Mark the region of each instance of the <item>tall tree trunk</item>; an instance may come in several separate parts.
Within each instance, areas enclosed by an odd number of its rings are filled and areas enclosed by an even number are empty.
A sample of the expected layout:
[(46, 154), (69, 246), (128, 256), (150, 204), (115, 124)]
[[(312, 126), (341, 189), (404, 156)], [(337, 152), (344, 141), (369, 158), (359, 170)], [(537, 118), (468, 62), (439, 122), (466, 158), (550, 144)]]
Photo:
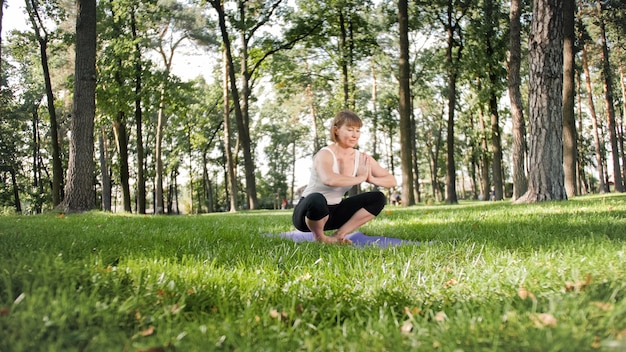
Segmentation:
[(146, 183), (144, 167), (144, 161), (143, 128), (143, 118), (141, 104), (142, 98), (142, 73), (141, 50), (138, 38), (135, 11), (133, 6), (131, 14), (131, 26), (132, 36), (135, 43), (134, 60), (135, 78), (135, 122), (137, 139), (136, 154), (137, 161), (136, 164), (137, 179), (136, 202), (136, 210), (138, 214), (146, 214)]
[(413, 169), (411, 148), (412, 144), (411, 137), (411, 93), (410, 80), (411, 76), (409, 62), (408, 18), (408, 0), (398, 0), (398, 13), (400, 44), (399, 75), (399, 108), (400, 120), (399, 124), (400, 130), (401, 157), (402, 171), (402, 184), (401, 201), (403, 206), (410, 206), (415, 204), (413, 185)]
[[(578, 194), (585, 194), (589, 193), (588, 183), (586, 177), (585, 170), (585, 166), (586, 162), (583, 148), (579, 148), (578, 151), (579, 155), (577, 164), (578, 170)], [(577, 113), (579, 120), (577, 135), (582, 135), (583, 125), (582, 100), (580, 74), (576, 74), (575, 76), (578, 93), (576, 96), (577, 104)]]
[(563, 25), (564, 49), (563, 75), (564, 79), (563, 86), (563, 149), (564, 179), (567, 196), (572, 197), (578, 195), (576, 186), (577, 176), (577, 137), (574, 110), (575, 88), (574, 76), (575, 72), (574, 22), (575, 10), (576, 5), (574, 0), (563, 0)]
[(599, 191), (601, 193), (605, 193), (609, 191), (608, 185), (605, 182), (604, 157), (599, 132), (598, 120), (596, 114), (591, 83), (590, 71), (589, 69), (587, 55), (586, 44), (583, 44), (581, 55), (583, 63), (583, 70), (584, 68), (588, 100), (588, 107), (591, 115), (594, 139), (595, 153), (598, 173)]
[(458, 70), (457, 66), (461, 58), (462, 48), (462, 43), (454, 39), (455, 30), (459, 30), (458, 25), (458, 20), (454, 18), (455, 5), (452, 1), (448, 1), (445, 27), (447, 39), (445, 59), (447, 74), (447, 116), (446, 157), (446, 197), (445, 202), (449, 204), (457, 204), (458, 202), (456, 191), (456, 176), (455, 151), (454, 137), (455, 117), (456, 101), (457, 97), (456, 92), (456, 87), (458, 74)]
[[(248, 204), (248, 208), (252, 210), (258, 208), (258, 202), (256, 188), (255, 173), (256, 169), (254, 161), (250, 134), (249, 119), (249, 101), (251, 93), (250, 86), (251, 73), (248, 67), (248, 61), (249, 39), (243, 29), (241, 39), (242, 39), (241, 82), (242, 86), (240, 98), (241, 98), (240, 113), (236, 115), (237, 123), (239, 131), (239, 138), (241, 145), (244, 158), (244, 169), (246, 184), (246, 193)], [(241, 20), (245, 19), (246, 10), (245, 9), (245, 1), (240, 1), (240, 6)], [(229, 41), (229, 49), (226, 56), (232, 59)], [(232, 61), (229, 61), (229, 67), (235, 67)], [(231, 80), (234, 80), (234, 70), (230, 70), (232, 73)], [(237, 110), (237, 104), (234, 109)]]
[(502, 168), (502, 152), (501, 131), (499, 122), (498, 101), (499, 97), (496, 91), (500, 78), (496, 74), (496, 69), (492, 62), (495, 55), (495, 49), (492, 41), (495, 36), (495, 29), (497, 21), (494, 17), (494, 5), (493, 0), (485, 1), (484, 7), (485, 11), (485, 20), (488, 25), (485, 40), (486, 53), (488, 58), (488, 64), (487, 73), (489, 81), (489, 107), (491, 127), (490, 132), (491, 137), (492, 169), (494, 193), (494, 200), (502, 200), (504, 197), (504, 184)]
[(482, 198), (485, 202), (491, 199), (491, 195), (490, 191), (491, 189), (490, 166), (490, 161), (488, 153), (489, 147), (488, 149), (487, 132), (485, 122), (485, 118), (481, 107), (481, 111), (479, 117), (479, 122), (481, 134), (481, 141), (482, 145), (481, 152), (481, 159), (480, 168), (482, 171), (481, 176), (482, 194)]
[(614, 188), (616, 192), (624, 192), (624, 187), (621, 172), (620, 161), (616, 129), (614, 102), (613, 92), (612, 73), (609, 61), (609, 55), (603, 14), (602, 2), (599, 0), (597, 1), (598, 19), (597, 17), (600, 30), (600, 39), (602, 51), (602, 68), (605, 97), (605, 102), (607, 111), (608, 123), (608, 130), (612, 153), (612, 160), (614, 183)]
[(230, 207), (230, 212), (235, 212), (237, 209), (237, 203), (238, 187), (236, 173), (235, 163), (232, 152), (231, 139), (231, 132), (230, 115), (228, 82), (229, 80), (229, 69), (230, 69), (226, 55), (226, 49), (223, 52), (223, 102), (224, 110), (223, 108), (224, 128), (224, 144), (227, 167), (227, 173), (228, 183), (230, 190), (229, 195)]
[[(155, 146), (155, 167), (156, 171), (155, 180), (155, 214), (162, 214), (164, 210), (163, 182), (164, 178), (163, 171), (164, 167), (162, 157), (162, 146), (164, 134), (164, 130), (167, 123), (167, 116), (165, 112), (166, 96), (169, 87), (171, 69), (174, 55), (176, 50), (179, 46), (187, 37), (184, 34), (175, 40), (164, 40), (169, 32), (170, 34), (170, 27), (168, 23), (161, 31), (159, 40), (160, 46), (157, 48), (165, 66), (165, 79), (161, 87), (157, 117), (156, 141)], [(163, 46), (167, 41), (167, 49)], [(169, 205), (167, 209), (172, 209)]]
[(39, 120), (38, 108), (35, 105), (32, 110), (32, 123), (33, 159), (33, 165), (32, 169), (33, 175), (33, 189), (38, 191), (39, 197), (38, 195), (37, 200), (35, 206), (35, 213), (42, 213), (42, 200), (41, 198), (44, 193), (43, 188), (43, 183), (41, 179), (41, 169), (39, 163), (40, 153), (40, 149)]
[(340, 43), (339, 41), (340, 49), (340, 58), (342, 77), (343, 99), (343, 106), (345, 109), (349, 109), (349, 94), (350, 96), (349, 87), (349, 77), (347, 59), (347, 33), (345, 25), (345, 18), (342, 7), (339, 7), (339, 14), (340, 36)]
[(94, 172), (94, 129), (95, 107), (96, 67), (96, 0), (77, 0), (76, 36), (75, 77), (73, 109), (73, 116), (71, 126), (71, 131), (68, 168), (65, 196), (62, 207), (66, 211), (86, 211), (94, 208), (93, 184)]
[(621, 62), (619, 66), (620, 83), (622, 90), (622, 101), (623, 105), (622, 116), (622, 133), (620, 137), (621, 148), (622, 152), (622, 179), (626, 181), (626, 154), (624, 151), (624, 130), (626, 122), (626, 85), (624, 82), (624, 69)]
[(155, 148), (155, 197), (154, 214), (164, 214), (163, 180), (163, 169), (162, 150), (163, 132), (166, 118), (165, 115), (165, 82), (161, 87), (157, 117), (157, 122)]
[(52, 87), (49, 66), (49, 60), (47, 54), (47, 46), (49, 41), (49, 37), (42, 22), (39, 13), (38, 3), (32, 0), (26, 0), (25, 3), (28, 15), (36, 37), (39, 44), (40, 54), (47, 100), (47, 106), (50, 120), (51, 150), (53, 166), (52, 191), (52, 200), (54, 208), (60, 204), (63, 198), (63, 171), (60, 148), (61, 149), (59, 137), (57, 116), (56, 115), (55, 100)]
[(524, 111), (520, 86), (521, 46), (521, 42), (520, 38), (521, 34), (521, 0), (511, 0), (510, 11), (510, 28), (508, 78), (508, 88), (512, 120), (513, 149), (512, 152), (513, 163), (512, 167), (513, 187), (513, 192), (512, 199), (516, 200), (526, 193), (528, 186), (526, 159), (527, 151), (525, 122), (523, 112)]
[(128, 147), (128, 138), (126, 129), (125, 116), (124, 111), (119, 111), (114, 120), (113, 127), (114, 133), (115, 135), (116, 147), (119, 156), (120, 178), (120, 185), (122, 189), (123, 206), (124, 212), (132, 212), (131, 205), (131, 199), (129, 181)]
[(100, 161), (100, 165), (102, 188), (102, 198), (101, 202), (102, 210), (109, 212), (111, 211), (111, 186), (110, 169), (108, 163), (109, 158), (108, 153), (108, 149), (107, 136), (104, 127), (103, 125), (99, 134)]
[(371, 91), (372, 97), (371, 96), (372, 109), (372, 129), (373, 133), (371, 133), (372, 151), (372, 157), (379, 161), (380, 156), (378, 152), (378, 121), (378, 99), (377, 95), (378, 91), (378, 85), (377, 80), (376, 69), (374, 60), (370, 61), (371, 70), (371, 74), (372, 84)]
[(558, 0), (535, 0), (533, 4), (533, 17), (531, 34), (529, 40), (530, 52), (529, 56), (530, 72), (529, 85), (530, 129), (529, 158), (530, 162), (529, 179), (529, 189), (523, 197), (519, 198), (517, 202), (536, 202), (552, 200), (567, 200), (564, 184), (562, 131), (563, 127), (562, 105), (563, 67), (563, 29), (562, 2)]
[(13, 191), (13, 196), (15, 207), (15, 209), (16, 213), (21, 214), (22, 211), (20, 198), (19, 193), (19, 187), (17, 181), (16, 172), (15, 168), (11, 166), (10, 169), (11, 179)]

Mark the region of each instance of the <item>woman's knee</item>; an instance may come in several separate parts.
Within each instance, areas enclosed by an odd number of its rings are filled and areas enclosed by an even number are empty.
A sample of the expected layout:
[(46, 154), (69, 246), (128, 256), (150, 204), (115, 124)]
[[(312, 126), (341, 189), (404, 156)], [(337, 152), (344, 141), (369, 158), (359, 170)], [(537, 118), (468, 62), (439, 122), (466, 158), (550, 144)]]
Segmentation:
[(387, 200), (386, 201), (386, 197), (383, 192), (377, 191), (372, 191), (370, 195), (370, 201), (369, 203), (365, 208), (367, 211), (376, 216), (380, 213), (386, 204)]
[(325, 197), (320, 193), (313, 193), (308, 195), (305, 199), (307, 207), (305, 214), (306, 217), (312, 220), (319, 220), (328, 215), (329, 213), (327, 202)]

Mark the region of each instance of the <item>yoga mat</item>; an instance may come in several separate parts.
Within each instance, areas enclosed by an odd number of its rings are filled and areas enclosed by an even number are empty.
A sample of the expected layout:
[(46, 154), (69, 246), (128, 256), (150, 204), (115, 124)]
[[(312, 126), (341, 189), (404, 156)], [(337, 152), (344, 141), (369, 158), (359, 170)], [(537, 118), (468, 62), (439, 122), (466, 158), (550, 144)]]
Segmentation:
[[(353, 246), (377, 246), (383, 248), (401, 245), (420, 245), (421, 243), (416, 241), (412, 241), (389, 237), (381, 236), (369, 236), (361, 232), (356, 232), (346, 235), (346, 238), (351, 240)], [(295, 242), (311, 242), (315, 241), (312, 232), (304, 232), (296, 230), (295, 231), (285, 232), (272, 236), (277, 236), (282, 238), (289, 239)]]

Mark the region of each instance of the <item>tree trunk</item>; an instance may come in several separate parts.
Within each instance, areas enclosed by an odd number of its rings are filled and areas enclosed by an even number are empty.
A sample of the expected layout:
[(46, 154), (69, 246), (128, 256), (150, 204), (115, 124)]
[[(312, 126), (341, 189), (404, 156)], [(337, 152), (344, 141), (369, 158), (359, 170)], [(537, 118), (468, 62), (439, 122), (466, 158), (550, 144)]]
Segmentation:
[(562, 95), (563, 79), (563, 49), (562, 2), (558, 0), (536, 0), (533, 4), (533, 17), (531, 34), (529, 40), (530, 52), (529, 56), (530, 72), (529, 85), (530, 129), (529, 158), (530, 162), (529, 179), (529, 188), (527, 192), (518, 202), (536, 202), (552, 200), (567, 200), (564, 184), (562, 131), (563, 127)]
[(144, 153), (142, 119), (143, 120), (141, 104), (142, 98), (142, 74), (141, 51), (138, 38), (135, 14), (135, 8), (132, 9), (131, 16), (131, 27), (133, 40), (136, 42), (135, 47), (134, 58), (135, 62), (134, 66), (135, 70), (135, 122), (137, 139), (136, 154), (137, 161), (136, 166), (137, 177), (136, 209), (138, 214), (146, 214), (146, 183), (144, 167)]
[[(590, 192), (585, 172), (585, 164), (586, 162), (583, 148), (579, 148), (578, 151), (579, 155), (577, 164), (578, 170), (578, 194), (587, 194)], [(576, 74), (575, 76), (578, 93), (576, 96), (577, 104), (577, 113), (579, 120), (578, 128), (577, 135), (582, 135), (583, 123), (582, 103), (581, 92), (582, 90), (580, 78), (580, 74)]]
[(71, 125), (71, 131), (68, 168), (65, 196), (62, 207), (66, 211), (86, 211), (94, 208), (93, 186), (94, 170), (94, 134), (96, 71), (96, 0), (77, 0), (75, 78), (73, 108), (73, 117)]
[(603, 16), (602, 2), (599, 0), (597, 2), (599, 29), (600, 27), (600, 39), (602, 50), (602, 70), (604, 83), (605, 101), (607, 112), (609, 137), (612, 151), (612, 160), (614, 183), (614, 190), (617, 192), (624, 192), (624, 187), (621, 172), (618, 144), (616, 132), (616, 128), (614, 102), (613, 92), (612, 73), (609, 61), (609, 54), (604, 21)]
[(124, 212), (132, 212), (131, 205), (131, 199), (129, 181), (128, 147), (128, 139), (126, 129), (124, 111), (119, 111), (113, 123), (113, 127), (115, 135), (116, 145), (119, 157), (120, 177), (120, 185), (122, 189), (123, 206)]
[(491, 195), (490, 190), (491, 190), (490, 165), (490, 161), (488, 153), (487, 131), (485, 124), (485, 118), (482, 112), (482, 107), (479, 117), (479, 122), (481, 134), (481, 141), (482, 145), (481, 152), (481, 158), (480, 169), (482, 170), (481, 174), (482, 196), (482, 200), (487, 201), (491, 200)]
[(489, 81), (489, 108), (491, 127), (490, 132), (490, 136), (492, 160), (492, 169), (494, 193), (494, 200), (502, 200), (504, 197), (504, 184), (502, 168), (502, 162), (503, 156), (502, 150), (501, 131), (499, 123), (498, 101), (499, 97), (496, 88), (499, 84), (500, 77), (496, 76), (496, 70), (492, 61), (496, 53), (493, 42), (492, 42), (495, 37), (495, 29), (497, 21), (494, 17), (494, 7), (493, 0), (485, 1), (484, 7), (485, 13), (485, 20), (487, 23), (487, 31), (485, 37), (485, 45), (487, 57), (487, 73)]
[(160, 93), (159, 106), (157, 116), (157, 121), (155, 151), (155, 195), (154, 214), (164, 214), (163, 179), (163, 170), (162, 149), (163, 133), (165, 122), (165, 84), (164, 82)]
[(595, 153), (598, 173), (599, 193), (605, 193), (609, 191), (608, 185), (605, 183), (604, 154), (602, 150), (602, 146), (599, 133), (598, 119), (597, 119), (593, 97), (593, 92), (592, 90), (590, 73), (587, 56), (586, 44), (584, 44), (581, 53), (585, 75), (586, 86), (588, 94), (588, 107), (591, 115), (594, 139)]
[(108, 148), (107, 137), (103, 126), (99, 135), (100, 161), (100, 166), (102, 187), (102, 200), (101, 202), (102, 210), (110, 212), (111, 210), (111, 186), (110, 169), (108, 165), (109, 156), (108, 155)]
[(59, 137), (57, 116), (56, 115), (55, 100), (52, 87), (49, 66), (49, 60), (47, 54), (47, 47), (49, 40), (47, 33), (45, 31), (38, 12), (37, 4), (26, 0), (26, 7), (30, 21), (39, 44), (40, 54), (46, 94), (48, 111), (50, 120), (51, 150), (53, 166), (52, 189), (52, 200), (54, 208), (60, 204), (63, 198), (63, 169), (60, 149), (61, 149)]
[(622, 179), (626, 181), (626, 153), (624, 153), (624, 122), (626, 122), (626, 85), (624, 82), (624, 68), (620, 62), (619, 69), (620, 80), (622, 91), (622, 101), (623, 105), (622, 116), (622, 133), (620, 137), (621, 148), (622, 152)]
[(411, 148), (412, 144), (411, 139), (411, 109), (410, 102), (411, 97), (409, 55), (408, 24), (408, 0), (398, 0), (398, 13), (400, 44), (399, 75), (399, 108), (400, 120), (399, 124), (400, 130), (401, 157), (402, 171), (402, 184), (401, 201), (403, 206), (410, 206), (415, 204), (413, 185), (413, 174), (412, 155)]
[[(445, 27), (447, 38), (447, 44), (445, 58), (447, 74), (447, 112), (448, 116), (447, 120), (446, 153), (447, 151), (446, 162), (446, 197), (445, 202), (449, 204), (457, 204), (458, 202), (456, 191), (456, 175), (454, 135), (456, 100), (456, 87), (458, 72), (457, 65), (461, 57), (462, 48), (461, 43), (456, 41), (454, 36), (457, 25), (453, 15), (455, 10), (453, 6), (454, 4), (450, 1), (447, 8), (447, 21)], [(455, 55), (454, 51), (455, 47), (457, 50)]]
[(231, 139), (230, 110), (229, 105), (229, 91), (228, 87), (229, 75), (229, 69), (230, 69), (226, 55), (226, 51), (224, 49), (223, 56), (223, 102), (224, 110), (223, 108), (224, 128), (224, 144), (227, 167), (227, 177), (230, 190), (229, 195), (230, 207), (230, 212), (235, 212), (237, 209), (238, 184), (237, 181), (235, 163), (232, 152)]
[(516, 200), (526, 193), (528, 186), (526, 160), (527, 151), (526, 138), (526, 130), (523, 112), (524, 111), (520, 86), (521, 46), (521, 25), (520, 21), (521, 15), (521, 0), (511, 0), (510, 15), (509, 66), (508, 85), (512, 122), (513, 148), (512, 154), (513, 162), (512, 168), (513, 186), (513, 192), (512, 199)]
[(577, 195), (577, 148), (577, 137), (574, 110), (575, 88), (574, 76), (575, 66), (574, 29), (575, 0), (563, 0), (563, 6), (564, 48), (563, 75), (564, 79), (563, 86), (563, 145), (564, 179), (567, 196), (572, 197)]

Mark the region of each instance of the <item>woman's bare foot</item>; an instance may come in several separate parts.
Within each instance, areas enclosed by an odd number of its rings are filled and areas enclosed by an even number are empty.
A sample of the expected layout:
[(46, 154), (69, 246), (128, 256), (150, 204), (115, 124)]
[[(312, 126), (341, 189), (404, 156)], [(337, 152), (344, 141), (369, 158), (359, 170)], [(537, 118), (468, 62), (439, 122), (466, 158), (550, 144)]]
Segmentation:
[(314, 237), (316, 241), (328, 244), (345, 244), (350, 245), (353, 243), (350, 240), (342, 237), (331, 236), (327, 236), (323, 234), (318, 236), (319, 235), (314, 234)]

